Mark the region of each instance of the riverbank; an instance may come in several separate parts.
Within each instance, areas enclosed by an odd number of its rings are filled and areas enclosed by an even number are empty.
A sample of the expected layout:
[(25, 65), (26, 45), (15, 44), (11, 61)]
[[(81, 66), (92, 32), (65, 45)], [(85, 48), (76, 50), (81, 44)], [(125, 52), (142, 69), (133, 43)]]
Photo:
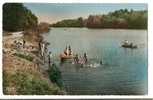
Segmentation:
[[(65, 93), (57, 84), (52, 82), (49, 77), (48, 72), (45, 68), (46, 65), (44, 64), (42, 60), (39, 56), (39, 46), (38, 48), (39, 41), (42, 41), (43, 39), (41, 35), (42, 33), (42, 31), (30, 30), (22, 32), (13, 32), (12, 34), (10, 31), (8, 35), (3, 35), (3, 93), (7, 95), (22, 95), (26, 94), (31, 95), (50, 95), (65, 94)], [(26, 41), (25, 46), (23, 47), (16, 47), (15, 41), (16, 42), (23, 42), (23, 40)]]

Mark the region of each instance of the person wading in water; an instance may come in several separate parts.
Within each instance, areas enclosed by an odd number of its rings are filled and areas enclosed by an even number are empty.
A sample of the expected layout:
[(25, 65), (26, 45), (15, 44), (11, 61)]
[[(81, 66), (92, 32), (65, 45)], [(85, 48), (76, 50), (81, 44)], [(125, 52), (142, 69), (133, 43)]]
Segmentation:
[(74, 58), (74, 61), (77, 65), (79, 62), (78, 54), (76, 54)]
[(87, 58), (87, 54), (85, 52), (83, 58), (84, 59), (84, 63), (87, 63), (88, 59)]

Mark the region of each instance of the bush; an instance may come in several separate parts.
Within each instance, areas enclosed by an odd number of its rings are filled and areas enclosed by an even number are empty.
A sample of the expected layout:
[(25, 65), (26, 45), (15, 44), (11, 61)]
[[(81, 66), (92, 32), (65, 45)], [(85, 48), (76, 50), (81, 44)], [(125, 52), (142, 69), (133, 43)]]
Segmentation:
[(54, 83), (55, 83), (60, 87), (62, 87), (63, 86), (62, 81), (61, 73), (57, 66), (54, 64), (51, 66), (50, 67), (48, 71), (50, 80)]

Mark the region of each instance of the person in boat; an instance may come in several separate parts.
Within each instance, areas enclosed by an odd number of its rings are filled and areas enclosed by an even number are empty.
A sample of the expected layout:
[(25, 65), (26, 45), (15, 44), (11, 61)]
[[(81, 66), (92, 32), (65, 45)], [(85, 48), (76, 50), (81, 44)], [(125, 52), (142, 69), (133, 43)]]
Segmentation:
[(69, 44), (68, 50), (68, 54), (71, 55), (72, 55), (72, 51), (70, 46)]
[(74, 58), (74, 61), (77, 65), (79, 62), (78, 54), (76, 54)]
[(85, 52), (83, 57), (84, 63), (87, 63), (88, 59), (87, 58), (87, 54)]
[(127, 40), (125, 40), (124, 44), (127, 45), (129, 44), (129, 41)]
[(64, 54), (67, 55), (68, 55), (68, 52), (67, 45), (64, 51)]

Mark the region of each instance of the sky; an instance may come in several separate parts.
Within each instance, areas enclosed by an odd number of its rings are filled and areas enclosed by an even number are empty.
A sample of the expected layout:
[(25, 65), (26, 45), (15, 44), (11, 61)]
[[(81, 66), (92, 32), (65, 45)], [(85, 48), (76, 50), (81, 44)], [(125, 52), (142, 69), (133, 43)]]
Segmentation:
[(60, 3), (24, 3), (24, 6), (31, 10), (38, 18), (39, 22), (43, 22), (54, 23), (61, 20), (66, 19), (71, 19), (81, 17), (86, 18), (90, 15), (97, 15), (106, 14), (113, 11), (121, 9), (125, 9), (125, 8), (129, 10), (131, 9), (136, 10), (147, 10), (147, 4), (137, 3), (130, 4), (104, 4), (100, 3), (96, 4), (96, 3), (91, 4), (87, 3), (83, 4), (79, 3), (62, 3), (64, 4)]

